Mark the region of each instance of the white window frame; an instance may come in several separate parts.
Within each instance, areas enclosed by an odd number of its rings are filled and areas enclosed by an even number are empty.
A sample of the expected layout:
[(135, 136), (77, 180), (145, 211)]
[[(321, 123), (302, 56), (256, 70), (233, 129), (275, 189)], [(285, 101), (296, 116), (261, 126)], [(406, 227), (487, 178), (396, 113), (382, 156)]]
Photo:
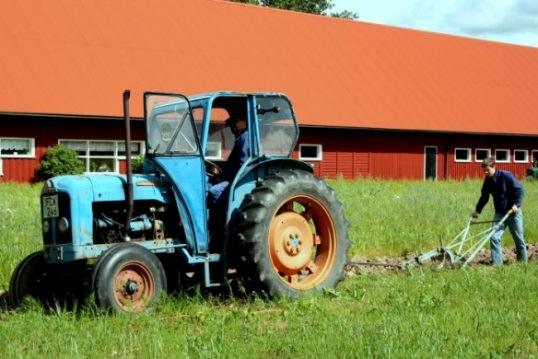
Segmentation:
[(531, 154), (530, 161), (532, 161), (533, 163), (535, 156), (538, 160), (538, 150), (531, 150)]
[(475, 162), (481, 162), (484, 160), (478, 159), (477, 155), (477, 151), (487, 151), (487, 155), (486, 158), (489, 157), (491, 157), (491, 149), (489, 148), (475, 148), (475, 154), (474, 159), (475, 157)]
[(0, 150), (1, 148), (1, 144), (2, 140), (25, 140), (29, 141), (30, 145), (30, 152), (27, 154), (1, 154), (0, 152), (0, 157), (5, 158), (35, 158), (35, 138), (15, 137), (0, 137)]
[(215, 145), (215, 146), (217, 149), (218, 155), (216, 156), (211, 156), (205, 155), (204, 158), (208, 160), (223, 160), (222, 155), (222, 142), (220, 141), (208, 141), (206, 147), (206, 154), (211, 145)]
[[(510, 163), (511, 156), (510, 155), (510, 150), (508, 149), (495, 149), (495, 159), (496, 163)], [(497, 157), (497, 153), (501, 151), (505, 151), (507, 154), (507, 160), (498, 160)]]
[[(529, 151), (525, 149), (514, 149), (513, 154), (514, 163), (529, 163)], [(523, 160), (517, 160), (516, 157), (516, 152), (520, 151), (518, 152), (524, 152), (525, 154), (525, 159)]]
[[(322, 161), (323, 157), (323, 148), (322, 144), (308, 144), (304, 143), (306, 144), (300, 144), (299, 147), (299, 160), (308, 161)], [(303, 157), (301, 154), (301, 149), (306, 146), (316, 147), (317, 151), (317, 156), (315, 157)]]
[[(62, 144), (62, 141), (72, 141), (85, 142), (86, 146), (86, 151), (84, 155), (80, 155), (79, 156), (77, 152), (77, 158), (81, 159), (84, 163), (85, 169), (86, 172), (90, 172), (90, 159), (110, 159), (114, 160), (114, 170), (110, 173), (119, 173), (119, 160), (126, 160), (126, 155), (119, 155), (119, 144), (125, 142), (124, 140), (117, 140), (95, 139), (83, 139), (63, 138), (58, 140), (58, 144)], [(90, 155), (90, 142), (103, 142), (114, 143), (114, 151), (113, 155)], [(140, 147), (140, 156), (144, 156), (145, 152), (145, 146), (144, 141), (131, 141), (131, 143), (138, 143)]]
[[(471, 148), (467, 148), (457, 147), (454, 150), (454, 161), (456, 162), (467, 163), (472, 161), (472, 152)], [(458, 150), (463, 150), (467, 151), (468, 157), (467, 155), (467, 159), (463, 160), (462, 159), (458, 159), (456, 154)]]

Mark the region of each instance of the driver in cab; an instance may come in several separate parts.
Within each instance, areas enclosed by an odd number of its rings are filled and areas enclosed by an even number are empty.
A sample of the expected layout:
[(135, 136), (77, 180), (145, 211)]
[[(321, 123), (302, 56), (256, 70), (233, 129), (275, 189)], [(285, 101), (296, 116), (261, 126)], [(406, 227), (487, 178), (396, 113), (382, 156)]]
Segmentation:
[(226, 162), (222, 167), (220, 174), (218, 168), (211, 167), (211, 174), (215, 177), (214, 184), (209, 188), (208, 195), (208, 205), (213, 209), (220, 208), (225, 209), (227, 195), (229, 191), (229, 186), (235, 177), (242, 165), (248, 160), (250, 151), (247, 125), (247, 121), (242, 117), (230, 117), (225, 123), (231, 130), (235, 137), (234, 146)]

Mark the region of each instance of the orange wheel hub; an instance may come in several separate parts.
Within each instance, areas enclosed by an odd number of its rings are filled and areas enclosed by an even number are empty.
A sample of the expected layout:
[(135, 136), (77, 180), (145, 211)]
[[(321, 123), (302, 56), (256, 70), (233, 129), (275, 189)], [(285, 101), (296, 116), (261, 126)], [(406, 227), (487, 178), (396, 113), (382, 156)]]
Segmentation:
[(153, 296), (154, 288), (153, 278), (149, 270), (142, 264), (138, 262), (129, 262), (122, 266), (116, 274), (114, 280), (114, 297), (121, 308), (127, 311), (137, 311), (141, 310), (147, 306)]
[(285, 272), (297, 272), (310, 262), (313, 249), (313, 234), (308, 222), (305, 218), (298, 214), (293, 212), (285, 212), (276, 216), (273, 221), (270, 249), (273, 259), (273, 265), (278, 271)]
[(288, 198), (280, 205), (270, 224), (268, 243), (273, 268), (285, 283), (295, 289), (302, 290), (308, 290), (323, 282), (332, 268), (334, 262), (336, 245), (336, 233), (334, 223), (326, 207), (317, 199), (308, 195), (299, 195)]

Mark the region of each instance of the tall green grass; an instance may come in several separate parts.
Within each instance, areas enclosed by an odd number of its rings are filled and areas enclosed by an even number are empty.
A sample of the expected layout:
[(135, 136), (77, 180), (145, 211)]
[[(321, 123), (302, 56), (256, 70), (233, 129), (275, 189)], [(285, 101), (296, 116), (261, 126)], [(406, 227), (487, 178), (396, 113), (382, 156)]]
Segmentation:
[[(335, 189), (338, 197), (344, 204), (346, 215), (350, 223), (350, 237), (352, 241), (351, 255), (359, 255), (367, 257), (394, 256), (423, 252), (437, 246), (441, 240), (445, 244), (461, 230), (474, 207), (479, 196), (482, 180), (432, 182), (367, 180), (348, 181), (339, 179), (328, 182)], [(5, 287), (11, 272), (19, 261), (28, 254), (40, 248), (41, 240), (39, 197), (41, 185), (15, 184), (0, 184), (0, 265), (0, 288)], [(538, 197), (538, 181), (523, 181), (526, 193), (523, 206), (526, 239), (530, 243), (538, 242)], [(482, 213), (481, 219), (490, 220), (494, 212), (491, 200)], [(511, 237), (507, 230), (504, 243), (512, 246)]]
[(79, 313), (61, 312), (45, 315), (38, 307), (8, 312), (0, 312), (0, 355), (5, 358), (20, 357), (157, 357), (162, 358), (207, 357), (272, 357), (293, 358), (331, 357), (532, 357), (538, 356), (538, 302), (536, 297), (538, 265), (534, 262), (526, 266), (518, 264), (502, 268), (480, 267), (465, 271), (427, 271), (423, 274), (374, 274), (347, 279), (337, 290), (315, 298), (303, 298), (297, 301), (280, 300), (270, 301), (204, 298), (197, 296), (168, 300), (150, 314), (103, 316), (88, 308)]
[[(481, 180), (453, 181), (443, 181), (433, 182), (365, 180), (347, 181), (340, 179), (329, 182), (344, 205), (347, 217), (351, 225), (350, 234), (353, 243), (352, 254), (369, 257), (378, 256), (397, 256), (425, 251), (439, 245), (440, 241), (446, 243), (461, 231), (474, 208), (479, 197), (482, 184)], [(522, 208), (524, 214), (526, 239), (531, 243), (538, 241), (538, 199), (538, 181), (524, 181), (525, 196)], [(491, 220), (493, 215), (493, 205), (491, 199), (481, 215), (481, 220)], [(505, 236), (505, 244), (513, 244), (508, 230)]]
[(17, 184), (0, 184), (0, 289), (5, 288), (8, 282), (12, 271), (19, 261), (31, 252), (38, 250), (42, 246), (40, 210), (40, 197), (41, 185)]
[[(515, 264), (498, 269), (485, 266), (456, 270), (358, 275), (347, 279), (335, 290), (313, 298), (302, 298), (298, 301), (225, 299), (198, 295), (168, 298), (152, 312), (135, 315), (101, 315), (91, 303), (78, 312), (58, 311), (46, 314), (37, 304), (18, 310), (0, 310), (0, 357), (160, 357), (167, 358), (192, 357), (382, 357), (538, 357), (538, 262), (532, 262), (527, 265)], [(345, 206), (348, 219), (351, 223), (352, 253), (369, 256), (394, 255), (430, 248), (441, 238), (451, 237), (461, 229), (478, 196), (481, 181), (449, 182), (404, 182), (364, 180), (351, 182), (337, 180), (330, 183)], [(0, 288), (6, 288), (12, 270), (23, 257), (40, 247), (39, 186), (2, 184), (0, 190)], [(534, 243), (537, 237), (538, 183), (524, 182), (527, 194), (524, 204), (527, 238)], [(489, 218), (492, 210), (490, 205), (482, 217)]]

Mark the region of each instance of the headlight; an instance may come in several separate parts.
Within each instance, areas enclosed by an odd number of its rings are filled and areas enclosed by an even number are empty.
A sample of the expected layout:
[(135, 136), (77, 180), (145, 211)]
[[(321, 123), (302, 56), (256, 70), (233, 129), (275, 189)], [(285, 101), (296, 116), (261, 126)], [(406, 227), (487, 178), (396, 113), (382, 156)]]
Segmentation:
[(57, 224), (58, 228), (58, 229), (61, 233), (65, 233), (69, 228), (69, 224), (67, 219), (64, 217), (63, 217), (59, 219)]
[(42, 224), (42, 229), (44, 233), (48, 233), (50, 229), (49, 222), (48, 220), (44, 220)]

